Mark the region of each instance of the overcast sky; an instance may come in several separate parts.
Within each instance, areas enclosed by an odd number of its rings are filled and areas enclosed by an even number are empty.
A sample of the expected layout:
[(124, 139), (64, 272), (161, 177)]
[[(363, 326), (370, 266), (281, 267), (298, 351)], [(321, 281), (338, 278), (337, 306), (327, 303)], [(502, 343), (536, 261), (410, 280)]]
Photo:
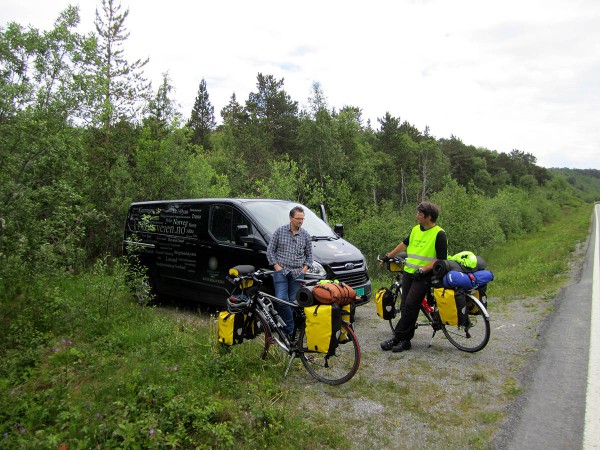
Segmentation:
[[(163, 73), (168, 72), (183, 116), (188, 118), (203, 77), (218, 121), (233, 92), (241, 104), (255, 91), (258, 72), (284, 80), (284, 89), (301, 107), (306, 105), (314, 82), (319, 82), (330, 107), (357, 106), (376, 130), (386, 111), (423, 131), (427, 125), (435, 138), (458, 137), (466, 144), (507, 153), (515, 149), (533, 154), (541, 167), (600, 168), (600, 0), (369, 0), (304, 0), (298, 3), (284, 0), (170, 0), (122, 0), (123, 9), (130, 8), (125, 26), (131, 34), (124, 49), (128, 60), (151, 58), (145, 70), (155, 89), (160, 85)], [(78, 32), (94, 31), (95, 9), (101, 9), (101, 0), (0, 0), (1, 26), (12, 21), (47, 31), (67, 4), (79, 5), (82, 20)]]

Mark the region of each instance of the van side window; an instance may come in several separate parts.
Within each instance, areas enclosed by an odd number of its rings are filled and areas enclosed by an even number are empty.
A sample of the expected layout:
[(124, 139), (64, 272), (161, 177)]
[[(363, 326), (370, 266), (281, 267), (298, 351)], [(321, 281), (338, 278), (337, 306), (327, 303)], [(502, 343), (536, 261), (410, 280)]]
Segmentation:
[(220, 242), (235, 243), (235, 233), (238, 225), (247, 225), (250, 233), (252, 229), (251, 223), (238, 211), (228, 206), (222, 205), (211, 206), (211, 209), (209, 231), (214, 238)]

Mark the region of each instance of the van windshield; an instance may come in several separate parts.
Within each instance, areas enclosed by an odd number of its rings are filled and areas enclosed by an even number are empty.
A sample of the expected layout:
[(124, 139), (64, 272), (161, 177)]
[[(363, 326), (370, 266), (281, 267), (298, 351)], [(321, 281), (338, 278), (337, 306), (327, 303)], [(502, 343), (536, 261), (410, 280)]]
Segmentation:
[(316, 215), (313, 211), (306, 207), (297, 203), (289, 202), (274, 202), (267, 201), (263, 202), (249, 202), (245, 204), (247, 208), (266, 229), (268, 233), (272, 235), (277, 228), (290, 222), (289, 213), (294, 206), (302, 206), (305, 214), (305, 219), (302, 227), (314, 238), (338, 239), (338, 237), (327, 224)]

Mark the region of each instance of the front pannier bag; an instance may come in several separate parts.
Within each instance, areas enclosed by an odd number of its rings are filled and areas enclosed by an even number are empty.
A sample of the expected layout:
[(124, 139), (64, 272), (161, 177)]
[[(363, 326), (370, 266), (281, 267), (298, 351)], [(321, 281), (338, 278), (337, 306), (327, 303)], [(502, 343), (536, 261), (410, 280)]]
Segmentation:
[(231, 313), (225, 310), (219, 313), (218, 324), (218, 342), (228, 345), (232, 345), (242, 343), (243, 341), (245, 330), (245, 315), (242, 313)]
[(338, 345), (338, 341), (340, 336), (342, 316), (340, 306), (334, 303), (329, 305), (320, 304), (304, 308), (306, 319), (305, 328), (307, 348), (312, 351), (316, 351), (322, 353), (333, 354)]
[(393, 294), (391, 290), (385, 287), (382, 287), (377, 291), (376, 296), (376, 303), (377, 313), (379, 317), (385, 320), (389, 320), (393, 319), (396, 315), (394, 300)]
[(434, 288), (434, 295), (442, 323), (449, 326), (461, 326), (465, 325), (467, 318), (466, 297), (464, 293), (445, 288)]

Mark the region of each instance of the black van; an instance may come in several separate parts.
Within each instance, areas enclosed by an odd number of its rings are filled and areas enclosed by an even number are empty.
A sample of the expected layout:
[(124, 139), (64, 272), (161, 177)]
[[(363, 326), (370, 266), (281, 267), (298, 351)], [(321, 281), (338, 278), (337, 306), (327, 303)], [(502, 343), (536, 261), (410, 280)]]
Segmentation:
[[(147, 272), (152, 289), (159, 295), (163, 294), (222, 306), (231, 288), (225, 278), (230, 267), (241, 264), (249, 264), (259, 268), (269, 268), (266, 253), (267, 245), (276, 228), (289, 222), (289, 211), (299, 203), (270, 199), (237, 199), (223, 198), (135, 202), (130, 205), (125, 227), (124, 242), (124, 253), (133, 252), (139, 255), (141, 263), (148, 268)], [(312, 236), (314, 265), (305, 278), (336, 279), (353, 287), (361, 299), (357, 304), (367, 303), (371, 295), (372, 285), (368, 276), (365, 258), (357, 248), (342, 238), (343, 229), (332, 231), (328, 224), (308, 208), (304, 206), (305, 218), (303, 226)]]

